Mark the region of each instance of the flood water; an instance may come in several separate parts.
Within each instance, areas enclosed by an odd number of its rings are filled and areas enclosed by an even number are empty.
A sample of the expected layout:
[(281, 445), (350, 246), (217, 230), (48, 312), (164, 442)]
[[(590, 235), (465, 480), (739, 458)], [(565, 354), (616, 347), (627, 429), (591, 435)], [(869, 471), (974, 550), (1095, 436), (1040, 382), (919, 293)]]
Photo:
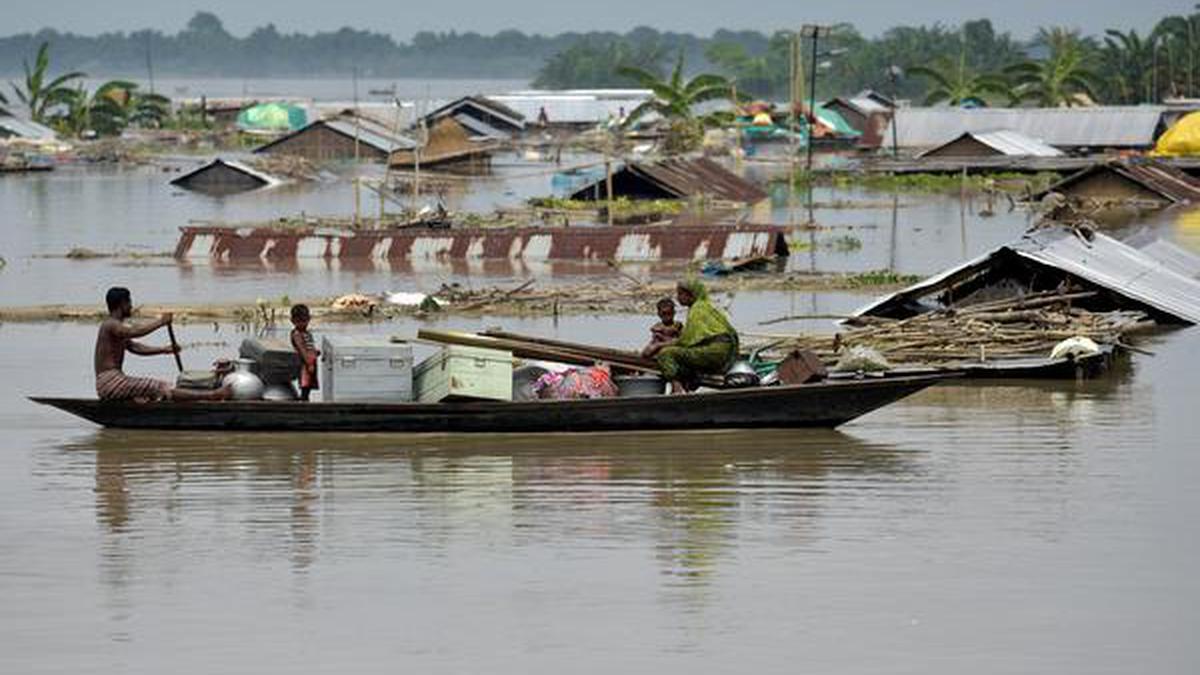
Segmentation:
[[(0, 672), (431, 672), (835, 672), (839, 673), (1190, 672), (1200, 656), (1190, 634), (1200, 617), (1194, 518), (1200, 506), (1194, 408), (1199, 393), (1193, 328), (1151, 342), (1156, 353), (1094, 382), (939, 386), (833, 431), (517, 436), (236, 435), (103, 431), (21, 398), (32, 393), (87, 395), (91, 331), (87, 326), (0, 326), (0, 428), (4, 429), (0, 466)], [(633, 325), (580, 316), (558, 324), (523, 322), (515, 327), (575, 338), (630, 334)], [(141, 359), (137, 372), (170, 373), (162, 359)], [(220, 348), (188, 354), (189, 364)]]
[[(335, 261), (300, 260), (300, 271), (259, 265), (237, 267), (190, 264), (183, 269), (167, 258), (67, 260), (64, 254), (79, 247), (102, 253), (167, 254), (174, 250), (180, 227), (197, 223), (249, 223), (302, 215), (347, 217), (354, 212), (355, 194), (346, 169), (318, 181), (219, 197), (181, 190), (168, 184), (173, 177), (206, 161), (206, 157), (166, 159), (141, 167), (66, 166), (48, 174), (0, 175), (0, 221), (6, 229), (0, 252), (9, 265), (0, 276), (0, 293), (6, 305), (93, 302), (98, 288), (119, 284), (154, 288), (159, 302), (196, 301), (217, 286), (235, 297), (314, 297), (354, 291), (436, 290), (443, 282), (490, 283), (547, 275), (554, 267), (536, 262), (505, 266), (427, 264), (418, 277), (397, 277), (387, 264), (360, 263), (348, 268)], [(957, 197), (937, 194), (891, 194), (839, 188), (818, 188), (812, 197), (790, 198), (783, 186), (775, 186), (770, 201), (752, 215), (754, 221), (796, 226), (789, 237), (794, 252), (787, 264), (792, 271), (851, 272), (891, 269), (903, 274), (929, 275), (949, 262), (980, 253), (1018, 236), (1031, 222), (1029, 212), (975, 198), (962, 205)], [(488, 212), (521, 206), (530, 197), (552, 194), (551, 175), (562, 167), (595, 162), (594, 155), (565, 156), (562, 166), (507, 155), (499, 159), (492, 176), (461, 183), (443, 194), (447, 207), (456, 211)], [(358, 202), (365, 217), (378, 214), (378, 198), (364, 188)], [(602, 263), (585, 270), (590, 274), (613, 275)], [(629, 264), (629, 271), (639, 275), (638, 264)], [(389, 201), (388, 213), (401, 207)]]
[[(1197, 423), (1192, 416), (1200, 393), (1197, 328), (1161, 334), (1138, 343), (1155, 355), (1135, 354), (1111, 375), (1089, 382), (954, 383), (938, 386), (832, 431), (517, 436), (206, 434), (106, 431), (26, 400), (29, 395), (91, 396), (94, 326), (4, 324), (0, 334), (0, 673), (461, 672), (1185, 673), (1200, 662), (1192, 631), (1200, 620)], [(268, 218), (300, 211), (346, 215), (353, 197), (343, 181), (214, 200), (164, 187), (170, 175), (156, 166), (131, 169), (72, 167), (39, 176), (0, 177), (0, 296), (5, 304), (98, 302), (106, 286), (121, 282), (145, 302), (190, 302), (433, 286), (459, 272), (398, 276), (384, 270), (177, 267), (172, 261), (48, 260), (76, 245), (102, 250), (165, 251), (187, 220)], [(816, 241), (788, 262), (795, 270), (849, 271), (884, 268), (925, 275), (1018, 235), (1029, 215), (948, 197), (827, 190), (814, 195), (815, 229), (798, 228), (793, 237)], [(510, 330), (619, 346), (644, 342), (650, 318), (600, 314), (556, 319), (439, 319), (433, 326), (470, 329), (501, 325)], [(779, 314), (845, 312), (870, 298), (866, 293), (737, 293), (729, 309), (743, 330)], [(229, 326), (181, 325), (189, 368), (234, 351), (244, 335)], [(1200, 252), (1196, 212), (1164, 211), (1112, 230), (1123, 236), (1143, 229)], [(508, 203), (548, 191), (548, 178), (500, 179), (473, 184), (461, 198), (473, 204)], [(314, 325), (314, 331), (411, 335), (426, 323), (404, 321), (379, 325)], [(171, 378), (171, 359), (130, 357), (129, 371)], [(775, 194), (768, 218), (785, 224), (793, 218), (787, 194)], [(772, 332), (819, 327), (811, 322), (774, 325)]]

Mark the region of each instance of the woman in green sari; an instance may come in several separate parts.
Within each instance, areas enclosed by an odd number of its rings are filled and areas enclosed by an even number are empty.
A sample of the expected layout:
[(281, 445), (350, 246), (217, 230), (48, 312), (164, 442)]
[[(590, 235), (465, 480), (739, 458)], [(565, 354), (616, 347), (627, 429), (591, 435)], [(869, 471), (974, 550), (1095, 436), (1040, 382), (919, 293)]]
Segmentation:
[(706, 287), (700, 281), (691, 280), (678, 283), (676, 293), (678, 302), (688, 308), (687, 318), (680, 336), (670, 345), (662, 348), (655, 357), (664, 377), (671, 381), (672, 393), (696, 389), (703, 375), (723, 375), (735, 359), (738, 352), (738, 335), (725, 314), (710, 302)]

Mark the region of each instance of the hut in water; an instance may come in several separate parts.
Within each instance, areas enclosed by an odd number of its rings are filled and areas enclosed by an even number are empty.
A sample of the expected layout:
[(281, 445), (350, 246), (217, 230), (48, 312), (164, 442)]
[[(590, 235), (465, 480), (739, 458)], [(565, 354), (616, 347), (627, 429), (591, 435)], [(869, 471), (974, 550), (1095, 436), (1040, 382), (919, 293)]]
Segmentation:
[(217, 196), (232, 194), (278, 185), (283, 181), (275, 177), (238, 162), (218, 158), (169, 182), (181, 188)]
[(1149, 160), (1134, 161), (1126, 160), (1095, 164), (1061, 180), (1033, 197), (1038, 200), (1050, 193), (1058, 193), (1072, 199), (1097, 202), (1126, 202), (1165, 206), (1184, 203), (1200, 202), (1200, 181), (1177, 168), (1159, 161)]
[(940, 159), (949, 159), (991, 157), (1058, 157), (1065, 156), (1063, 152), (1037, 139), (1013, 130), (998, 129), (986, 131), (966, 131), (944, 143), (919, 154), (917, 158)]
[(482, 96), (466, 96), (446, 104), (434, 110), (423, 117), (420, 124), (432, 130), (442, 119), (452, 119), (460, 125), (473, 140), (508, 140), (525, 129), (525, 116), (506, 105)]
[(863, 134), (867, 133), (870, 128), (871, 118), (878, 115), (890, 117), (891, 112), (895, 107), (895, 103), (888, 97), (869, 89), (860, 92), (853, 97), (836, 97), (824, 103), (822, 107), (837, 113), (854, 129)]
[[(703, 195), (719, 200), (753, 205), (769, 196), (760, 187), (736, 175), (709, 158), (696, 158), (673, 158), (650, 162), (630, 162), (614, 171), (612, 177), (613, 197), (633, 199), (683, 199)], [(601, 175), (593, 182), (577, 189), (570, 197), (576, 200), (604, 200), (607, 195), (607, 178)]]
[(267, 143), (254, 150), (255, 153), (299, 156), (314, 162), (360, 159), (383, 162), (395, 151), (415, 148), (414, 141), (384, 128), (378, 123), (368, 118), (342, 115), (334, 118), (315, 121), (296, 131)]
[(395, 168), (412, 168), (416, 166), (446, 168), (474, 170), (484, 169), (490, 166), (491, 155), (499, 146), (498, 142), (487, 140), (473, 140), (465, 128), (452, 117), (442, 117), (428, 131), (426, 143), (418, 147), (400, 149), (390, 154), (389, 165)]

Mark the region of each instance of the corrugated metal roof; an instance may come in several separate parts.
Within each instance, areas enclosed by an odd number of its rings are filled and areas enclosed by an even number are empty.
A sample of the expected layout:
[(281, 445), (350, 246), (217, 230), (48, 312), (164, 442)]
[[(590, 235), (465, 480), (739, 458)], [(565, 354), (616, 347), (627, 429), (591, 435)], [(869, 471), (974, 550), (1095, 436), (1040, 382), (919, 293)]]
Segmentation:
[(55, 132), (50, 128), (31, 120), (19, 118), (12, 116), (0, 116), (0, 127), (5, 133), (0, 133), (0, 137), (13, 136), (30, 140), (53, 140), (57, 137)]
[(210, 162), (170, 181), (171, 185), (185, 182), (190, 178), (198, 174), (223, 166), (227, 167), (239, 172), (250, 176), (262, 182), (264, 187), (272, 187), (282, 184), (283, 180), (254, 168), (239, 161), (216, 158)]
[[(939, 145), (966, 132), (980, 132), (997, 129), (1010, 129), (1057, 147), (1148, 147), (1153, 145), (1160, 128), (1166, 106), (1139, 106), (1078, 107), (1070, 108), (986, 108), (968, 109), (944, 107), (896, 108), (894, 122), (897, 126), (898, 145), (910, 148), (925, 148)], [(891, 139), (890, 125), (883, 137)]]
[(541, 110), (545, 109), (549, 122), (555, 124), (595, 124), (619, 117), (622, 111), (627, 115), (646, 98), (610, 98), (587, 94), (540, 94), (536, 95), (507, 95), (497, 96), (493, 98), (518, 111), (530, 120), (537, 120)]
[[(360, 123), (356, 125), (352, 119), (331, 119), (313, 123), (326, 125), (327, 127), (351, 138), (357, 137), (360, 142), (371, 146), (384, 152), (390, 153), (400, 149), (410, 149), (416, 147), (415, 141), (406, 137), (386, 134), (372, 128), (373, 125)], [(303, 129), (294, 133), (302, 133)]]
[[(710, 158), (674, 158), (648, 162), (630, 162), (615, 173), (628, 173), (647, 182), (676, 199), (703, 194), (730, 201), (752, 203), (760, 201), (769, 196), (760, 187), (732, 173)], [(606, 181), (602, 178), (575, 191), (572, 198), (585, 199), (601, 192), (598, 187)]]
[(1144, 246), (1140, 247), (1140, 251), (1158, 261), (1166, 267), (1182, 275), (1195, 279), (1200, 280), (1200, 256), (1173, 243), (1162, 239), (1157, 239)]
[(454, 120), (460, 124), (474, 135), (489, 139), (502, 140), (506, 140), (511, 138), (511, 134), (496, 128), (479, 119), (464, 113), (460, 113), (452, 116)]
[(485, 114), (498, 119), (509, 125), (514, 130), (522, 130), (525, 125), (525, 118), (521, 112), (492, 97), (474, 96), (466, 96), (447, 103), (433, 110), (425, 116), (428, 124), (442, 117), (455, 116), (465, 109), (474, 108)]
[(965, 132), (945, 143), (919, 154), (918, 158), (935, 153), (943, 147), (967, 137), (972, 138), (1006, 156), (1021, 157), (1053, 157), (1064, 156), (1063, 152), (1039, 140), (1009, 129), (1000, 129), (991, 131), (975, 132)]
[(1028, 232), (1018, 241), (1000, 247), (895, 293), (879, 299), (856, 311), (855, 316), (876, 314), (885, 308), (923, 297), (999, 263), (999, 254), (1007, 252), (1045, 266), (1070, 274), (1135, 302), (1152, 308), (1190, 324), (1200, 323), (1200, 282), (1165, 266), (1155, 257), (1100, 233), (1092, 233), (1089, 240), (1070, 228), (1060, 227)]
[(1178, 168), (1157, 160), (1141, 159), (1098, 163), (1066, 177), (1034, 196), (1039, 199), (1051, 192), (1070, 193), (1072, 185), (1099, 172), (1113, 172), (1159, 195), (1167, 202), (1180, 203), (1200, 201), (1200, 182)]

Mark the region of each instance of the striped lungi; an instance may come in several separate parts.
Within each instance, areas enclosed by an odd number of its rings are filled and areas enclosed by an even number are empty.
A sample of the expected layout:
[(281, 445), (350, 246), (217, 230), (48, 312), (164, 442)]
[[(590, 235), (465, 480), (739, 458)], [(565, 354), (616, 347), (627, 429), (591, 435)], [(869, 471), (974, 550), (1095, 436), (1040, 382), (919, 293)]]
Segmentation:
[(129, 377), (116, 368), (96, 374), (96, 390), (98, 397), (102, 400), (126, 400), (143, 399), (156, 401), (170, 398), (172, 387), (167, 382), (151, 378)]

